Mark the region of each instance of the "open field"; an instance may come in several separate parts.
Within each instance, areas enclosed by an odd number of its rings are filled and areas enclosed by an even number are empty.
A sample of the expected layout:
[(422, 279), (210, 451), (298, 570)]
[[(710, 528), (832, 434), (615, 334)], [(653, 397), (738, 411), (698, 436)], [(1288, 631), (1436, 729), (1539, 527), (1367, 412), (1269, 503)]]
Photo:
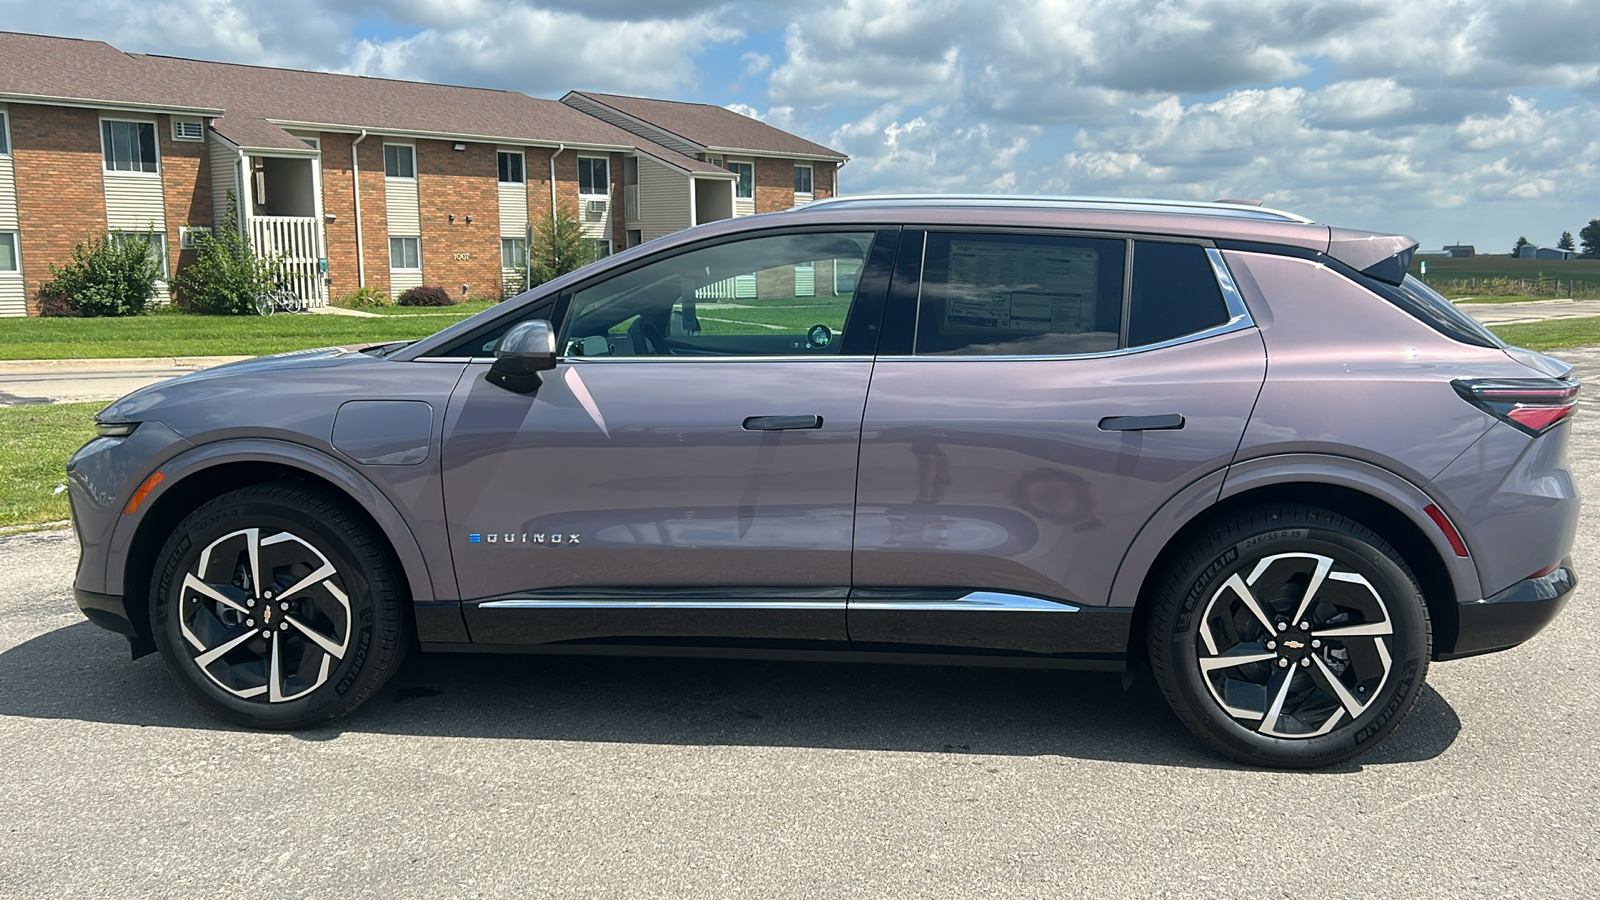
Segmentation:
[(307, 314), (233, 317), (162, 314), (124, 318), (84, 319), (19, 317), (0, 319), (0, 360), (137, 357), (259, 355), (317, 347), (415, 339), (437, 332), (473, 311), (452, 307), (438, 309), (435, 316), (398, 315), (373, 318)]
[(1412, 274), (1420, 274), (1420, 263), (1427, 262), (1427, 279), (1481, 279), (1498, 278), (1531, 279), (1543, 274), (1546, 278), (1585, 280), (1600, 283), (1600, 259), (1544, 260), (1513, 258), (1507, 255), (1480, 255), (1475, 257), (1459, 258), (1430, 257), (1414, 259), (1410, 270)]
[(8, 407), (0, 407), (0, 527), (56, 521), (68, 518), (69, 513), (66, 493), (55, 494), (54, 488), (65, 481), (65, 461), (76, 449), (94, 436), (93, 415), (107, 404), (96, 402)]
[(1519, 323), (1496, 326), (1491, 329), (1504, 340), (1511, 344), (1541, 351), (1600, 344), (1600, 317), (1590, 317)]

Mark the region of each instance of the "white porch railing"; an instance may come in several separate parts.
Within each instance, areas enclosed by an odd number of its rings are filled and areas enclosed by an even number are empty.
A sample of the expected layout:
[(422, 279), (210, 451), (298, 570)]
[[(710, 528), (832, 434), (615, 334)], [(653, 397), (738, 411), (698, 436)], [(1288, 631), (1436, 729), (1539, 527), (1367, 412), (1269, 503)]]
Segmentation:
[(314, 217), (256, 216), (250, 220), (251, 243), (256, 252), (264, 257), (281, 259), (285, 285), (299, 297), (315, 306), (326, 305), (319, 255), (318, 222)]
[(639, 188), (637, 184), (624, 185), (624, 217), (628, 222), (636, 221), (639, 216)]

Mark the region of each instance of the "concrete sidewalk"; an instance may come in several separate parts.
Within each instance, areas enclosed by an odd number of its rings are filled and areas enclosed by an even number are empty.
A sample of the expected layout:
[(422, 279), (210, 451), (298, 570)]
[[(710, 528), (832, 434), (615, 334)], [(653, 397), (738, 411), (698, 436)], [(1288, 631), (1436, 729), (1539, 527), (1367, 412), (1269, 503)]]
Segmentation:
[(252, 358), (248, 356), (204, 356), (200, 357), (177, 357), (0, 361), (0, 406), (10, 406), (115, 399), (142, 387), (181, 375), (222, 364)]

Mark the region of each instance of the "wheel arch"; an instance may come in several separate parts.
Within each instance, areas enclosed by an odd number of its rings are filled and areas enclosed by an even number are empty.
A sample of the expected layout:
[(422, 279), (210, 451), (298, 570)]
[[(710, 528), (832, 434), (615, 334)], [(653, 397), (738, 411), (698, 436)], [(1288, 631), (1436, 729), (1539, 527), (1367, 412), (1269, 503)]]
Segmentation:
[(138, 635), (132, 639), (136, 656), (155, 650), (149, 631), (149, 584), (160, 548), (177, 523), (200, 505), (226, 491), (273, 481), (294, 481), (318, 488), (345, 500), (385, 542), (397, 561), (406, 615), (414, 617), (415, 605), (434, 600), (431, 580), (422, 552), (396, 508), (372, 483), (344, 463), (308, 447), (274, 440), (245, 440), (207, 444), (174, 457), (156, 470), (165, 477), (134, 516), (121, 516), (114, 532), (106, 571), (108, 591), (121, 594), (129, 621)]
[[(1127, 652), (1130, 668), (1145, 663), (1146, 612), (1167, 560), (1207, 526), (1244, 508), (1265, 503), (1292, 503), (1323, 507), (1364, 524), (1385, 539), (1411, 567), (1418, 580), (1432, 622), (1434, 659), (1451, 651), (1457, 639), (1460, 601), (1482, 596), (1473, 560), (1455, 556), (1445, 537), (1422, 510), (1434, 501), (1420, 488), (1384, 469), (1354, 459), (1295, 454), (1247, 461), (1202, 480), (1178, 496), (1149, 521), (1123, 561), (1112, 589), (1111, 606), (1134, 607)], [(1200, 502), (1208, 494), (1215, 502)]]

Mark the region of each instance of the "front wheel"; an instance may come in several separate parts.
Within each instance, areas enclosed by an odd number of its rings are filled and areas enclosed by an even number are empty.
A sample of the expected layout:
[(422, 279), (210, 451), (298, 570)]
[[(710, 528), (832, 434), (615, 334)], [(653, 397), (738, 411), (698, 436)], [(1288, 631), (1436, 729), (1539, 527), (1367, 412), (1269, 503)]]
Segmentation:
[(274, 313), (275, 309), (274, 296), (269, 292), (260, 294), (255, 299), (255, 308), (259, 316), (269, 317)]
[(1288, 768), (1316, 768), (1348, 760), (1374, 745), (1396, 727), (1420, 694), (1431, 651), (1429, 620), (1419, 588), (1404, 560), (1378, 535), (1349, 518), (1319, 508), (1277, 505), (1249, 509), (1212, 526), (1169, 564), (1151, 606), (1147, 647), (1153, 673), (1180, 720), (1207, 744), (1242, 762)]
[(179, 524), (160, 552), (151, 588), (151, 626), (157, 647), (172, 676), (207, 709), (226, 720), (253, 727), (291, 729), (323, 722), (346, 713), (377, 691), (397, 669), (408, 643), (395, 565), (385, 545), (344, 502), (298, 485), (267, 484), (232, 491), (201, 506)]

